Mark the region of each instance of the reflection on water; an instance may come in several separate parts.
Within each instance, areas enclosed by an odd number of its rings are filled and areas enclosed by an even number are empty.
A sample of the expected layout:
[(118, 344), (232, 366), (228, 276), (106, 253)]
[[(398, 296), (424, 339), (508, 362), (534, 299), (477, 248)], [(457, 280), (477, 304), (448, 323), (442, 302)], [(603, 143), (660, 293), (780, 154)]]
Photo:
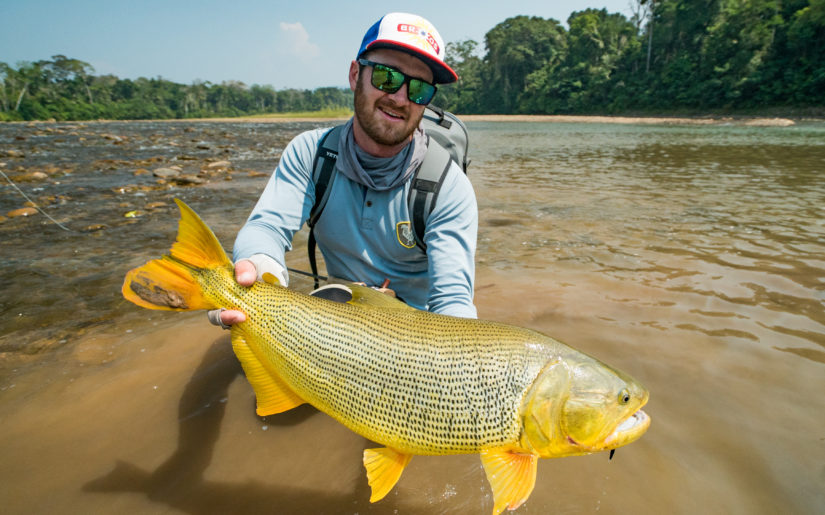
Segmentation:
[[(694, 513), (817, 513), (825, 509), (825, 400), (825, 127), (817, 123), (783, 128), (727, 126), (677, 127), (472, 122), (470, 175), (479, 197), (480, 218), (476, 300), (482, 317), (528, 326), (554, 336), (639, 378), (651, 391), (652, 428), (640, 441), (618, 451), (613, 462), (605, 454), (540, 462), (536, 490), (521, 512)], [(203, 315), (147, 312), (124, 302), (118, 292), (124, 271), (166, 251), (174, 236), (177, 214), (171, 199), (180, 196), (205, 218), (228, 247), (287, 140), (313, 124), (92, 123), (76, 124), (0, 125), (0, 161), (9, 175), (52, 216), (76, 232), (65, 232), (39, 215), (0, 222), (3, 253), (0, 270), (0, 408), (5, 428), (0, 434), (0, 498), (7, 512), (260, 513), (278, 505), (278, 513), (488, 513), (493, 503), (477, 456), (416, 457), (388, 499), (372, 506), (359, 457), (367, 442), (309, 407), (262, 419), (254, 415), (252, 394), (232, 356), (225, 333), (205, 325)], [(158, 183), (151, 170), (175, 165), (206, 183)], [(0, 189), (0, 215), (23, 206), (23, 199), (7, 185)], [(301, 240), (289, 256), (292, 267), (306, 267)], [(229, 168), (208, 168), (218, 160), (229, 160)], [(296, 288), (307, 289), (310, 283), (296, 276)]]

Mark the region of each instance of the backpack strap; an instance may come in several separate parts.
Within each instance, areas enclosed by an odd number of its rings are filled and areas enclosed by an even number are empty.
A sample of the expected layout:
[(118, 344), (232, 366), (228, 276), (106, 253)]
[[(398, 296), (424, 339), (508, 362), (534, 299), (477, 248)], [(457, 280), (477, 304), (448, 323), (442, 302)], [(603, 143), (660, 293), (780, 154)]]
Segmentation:
[[(426, 254), (426, 246), (424, 239), (427, 218), (434, 209), (439, 191), (453, 161), (449, 152), (438, 142), (430, 137), (426, 155), (422, 163), (414, 174), (408, 197), (408, 204), (416, 245)], [(313, 163), (312, 179), (315, 185), (315, 201), (307, 221), (310, 231), (308, 238), (308, 256), (312, 274), (315, 278), (315, 289), (319, 287), (316, 257), (316, 240), (314, 234), (314, 227), (321, 215), (331, 191), (331, 185), (335, 178), (335, 166), (338, 155), (338, 144), (343, 125), (331, 128), (321, 139)]]
[(424, 239), (427, 218), (434, 209), (439, 191), (453, 161), (449, 152), (434, 139), (430, 138), (425, 158), (413, 177), (408, 199), (409, 212), (412, 218), (413, 232), (417, 246), (426, 253), (426, 246)]
[(314, 234), (314, 226), (322, 213), (331, 191), (331, 185), (335, 177), (335, 165), (337, 160), (340, 135), (344, 126), (340, 125), (329, 130), (320, 140), (313, 163), (312, 178), (315, 188), (315, 201), (307, 221), (310, 232), (308, 238), (308, 255), (311, 271), (314, 277), (316, 290), (319, 284), (315, 252), (316, 246), (316, 240)]

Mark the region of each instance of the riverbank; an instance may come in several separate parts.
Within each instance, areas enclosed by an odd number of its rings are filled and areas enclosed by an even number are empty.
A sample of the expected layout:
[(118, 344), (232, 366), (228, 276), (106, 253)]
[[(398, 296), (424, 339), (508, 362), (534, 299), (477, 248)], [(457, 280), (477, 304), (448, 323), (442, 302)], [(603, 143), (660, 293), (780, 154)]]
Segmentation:
[[(783, 117), (731, 116), (681, 117), (601, 116), (557, 115), (519, 115), (471, 114), (473, 115), (458, 115), (464, 122), (533, 122), (556, 123), (600, 123), (623, 124), (662, 125), (738, 125), (751, 126), (782, 127), (795, 125), (799, 120)], [(229, 122), (263, 122), (267, 123), (335, 121), (345, 120), (349, 117), (340, 117), (280, 116), (264, 116), (229, 118), (214, 118), (200, 119), (196, 121)], [(179, 120), (164, 120), (168, 121), (181, 121)]]
[[(493, 114), (457, 114), (464, 122), (533, 122), (556, 123), (584, 123), (699, 126), (730, 125), (773, 127), (793, 126), (801, 122), (825, 122), (825, 117), (795, 116), (708, 115), (704, 116), (615, 116), (587, 115), (527, 115), (515, 114), (511, 115)], [(350, 115), (336, 115), (299, 113), (294, 115), (288, 114), (202, 118), (144, 120), (109, 120), (105, 119), (93, 120), (64, 121), (46, 120), (5, 122), (0, 123), (17, 124), (65, 123), (151, 122), (166, 123), (193, 122), (233, 123), (270, 123), (339, 122), (347, 120)]]

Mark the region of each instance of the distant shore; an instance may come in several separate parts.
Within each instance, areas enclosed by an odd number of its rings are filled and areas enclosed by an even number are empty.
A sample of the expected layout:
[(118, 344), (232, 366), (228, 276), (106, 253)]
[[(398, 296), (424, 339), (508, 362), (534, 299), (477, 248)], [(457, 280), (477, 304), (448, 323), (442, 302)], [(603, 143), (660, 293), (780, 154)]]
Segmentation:
[[(750, 126), (782, 127), (795, 125), (796, 121), (790, 118), (780, 117), (736, 116), (673, 117), (633, 116), (590, 116), (568, 115), (458, 115), (464, 122), (542, 122), (565, 123), (603, 123), (626, 124), (669, 125), (713, 125), (732, 124)], [(345, 120), (349, 117), (337, 117), (279, 116), (275, 117), (257, 116), (255, 117), (220, 118), (197, 119), (197, 121), (228, 122), (252, 122), (273, 123), (334, 121)], [(171, 121), (183, 121), (181, 120), (167, 120)]]
[[(825, 122), (825, 117), (791, 117), (735, 115), (677, 116), (610, 116), (588, 115), (504, 115), (490, 114), (478, 115), (474, 114), (466, 115), (458, 115), (464, 122), (523, 122), (580, 123), (634, 124), (653, 125), (731, 125), (777, 127), (792, 126), (801, 121)], [(287, 114), (228, 117), (173, 119), (139, 120), (86, 120), (64, 121), (59, 123), (83, 123), (145, 121), (162, 122), (212, 122), (235, 123), (239, 122), (276, 123), (319, 122), (337, 122), (345, 120), (350, 116), (308, 115), (302, 113), (292, 116)], [(31, 121), (3, 122), (25, 124), (56, 123), (54, 119)]]

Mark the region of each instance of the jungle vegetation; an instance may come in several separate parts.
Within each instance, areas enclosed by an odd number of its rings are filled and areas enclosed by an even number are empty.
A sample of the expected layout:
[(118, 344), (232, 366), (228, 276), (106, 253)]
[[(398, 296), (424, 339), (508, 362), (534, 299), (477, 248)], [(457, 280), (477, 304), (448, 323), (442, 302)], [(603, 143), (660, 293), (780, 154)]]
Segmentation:
[[(456, 84), (440, 86), (435, 104), (461, 114), (572, 114), (755, 112), (769, 110), (812, 110), (820, 114), (825, 106), (825, 0), (633, 0), (631, 17), (597, 8), (572, 13), (565, 26), (556, 20), (525, 16), (510, 17), (488, 31), (483, 44), (470, 40), (447, 43), (447, 60), (461, 76)], [(178, 84), (161, 78), (122, 79), (111, 75), (96, 76), (90, 64), (58, 54), (47, 60), (13, 66), (0, 62), (0, 120), (26, 120), (147, 119), (228, 116), (351, 108), (352, 98), (349, 89), (328, 87), (311, 90), (276, 90), (270, 86), (238, 82)]]

